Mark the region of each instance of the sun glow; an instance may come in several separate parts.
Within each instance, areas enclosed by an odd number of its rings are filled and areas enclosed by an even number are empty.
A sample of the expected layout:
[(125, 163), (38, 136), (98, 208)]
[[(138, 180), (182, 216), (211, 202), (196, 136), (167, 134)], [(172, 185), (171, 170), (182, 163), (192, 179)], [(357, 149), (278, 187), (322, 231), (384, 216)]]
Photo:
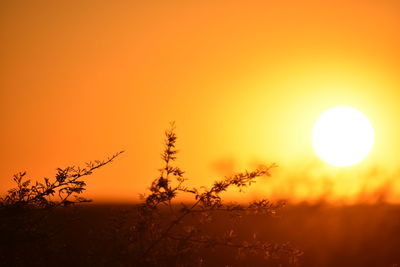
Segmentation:
[(343, 167), (355, 165), (364, 159), (368, 155), (372, 148), (374, 143), (374, 129), (366, 116), (361, 112), (351, 107), (336, 107), (326, 111), (319, 117), (314, 125), (312, 133), (312, 144), (317, 155), (323, 160), (331, 165)]

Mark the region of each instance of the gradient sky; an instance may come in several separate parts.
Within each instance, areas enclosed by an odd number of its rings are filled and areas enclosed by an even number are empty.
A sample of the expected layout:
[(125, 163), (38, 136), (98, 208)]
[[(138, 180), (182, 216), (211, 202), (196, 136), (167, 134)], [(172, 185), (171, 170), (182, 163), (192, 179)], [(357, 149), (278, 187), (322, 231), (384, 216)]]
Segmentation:
[[(276, 162), (280, 167), (274, 171), (270, 182), (260, 182), (250, 192), (250, 196), (289, 197), (299, 200), (326, 197), (336, 200), (357, 196), (366, 192), (376, 197), (381, 190), (392, 190), (389, 199), (395, 202), (400, 188), (397, 176), (400, 159), (400, 15), (400, 3), (394, 0), (340, 1), (294, 0), (272, 1), (97, 1), (0, 1), (0, 101), (1, 193), (10, 187), (12, 174), (25, 169), (33, 179), (53, 175), (56, 168), (104, 158), (120, 150), (127, 150), (121, 157), (89, 178), (87, 195), (98, 201), (135, 201), (157, 174), (163, 141), (163, 132), (171, 120), (177, 122), (179, 165), (185, 170), (192, 185), (207, 185), (216, 178), (263, 163)], [(376, 134), (375, 146), (369, 157), (356, 166), (343, 169), (330, 167), (318, 159), (311, 147), (311, 128), (318, 115), (328, 108), (342, 105), (353, 106), (366, 114), (374, 126)]]

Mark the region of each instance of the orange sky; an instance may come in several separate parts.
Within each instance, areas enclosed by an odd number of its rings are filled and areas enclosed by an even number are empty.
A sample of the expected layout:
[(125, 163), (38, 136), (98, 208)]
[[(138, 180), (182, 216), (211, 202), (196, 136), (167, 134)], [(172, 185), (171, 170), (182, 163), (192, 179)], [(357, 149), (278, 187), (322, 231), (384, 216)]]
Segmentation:
[[(135, 200), (157, 174), (164, 130), (173, 119), (177, 123), (179, 162), (193, 185), (209, 184), (214, 179), (235, 170), (249, 169), (262, 162), (276, 162), (279, 166), (270, 182), (260, 182), (249, 192), (251, 196), (290, 197), (295, 200), (317, 199), (323, 196), (333, 200), (353, 199), (366, 192), (374, 196), (386, 188), (392, 189), (389, 199), (396, 202), (400, 187), (397, 176), (400, 150), (400, 87), (400, 5), (396, 0), (294, 1), (259, 1), (0, 1), (0, 101), (1, 193), (10, 187), (12, 174), (25, 169), (32, 178), (53, 175), (55, 168), (102, 158), (120, 150), (127, 150), (117, 161), (100, 170), (89, 179), (87, 195), (98, 201)], [(375, 147), (369, 157), (356, 166), (343, 169), (329, 167), (315, 156), (310, 142), (311, 128), (317, 116), (327, 109), (339, 105), (350, 105), (367, 114), (375, 129), (376, 135)]]

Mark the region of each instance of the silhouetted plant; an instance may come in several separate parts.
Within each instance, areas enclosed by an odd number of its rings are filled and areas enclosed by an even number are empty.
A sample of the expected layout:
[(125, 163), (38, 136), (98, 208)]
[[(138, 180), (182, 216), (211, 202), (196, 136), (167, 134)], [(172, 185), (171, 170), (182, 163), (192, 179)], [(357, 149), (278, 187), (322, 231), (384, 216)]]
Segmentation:
[[(68, 231), (73, 233), (74, 226), (59, 213), (51, 218), (48, 211), (59, 210), (54, 208), (90, 201), (80, 196), (86, 186), (84, 178), (97, 169), (109, 163), (123, 152), (118, 153), (104, 161), (88, 162), (84, 168), (75, 167), (59, 168), (54, 179), (44, 178), (42, 182), (33, 182), (26, 178), (26, 172), (15, 174), (14, 179), (16, 186), (0, 199), (0, 234), (2, 238), (0, 244), (0, 264), (5, 266), (48, 265), (50, 256), (54, 265), (121, 266), (208, 266), (210, 262), (210, 251), (229, 251), (232, 261), (223, 265), (243, 265), (242, 259), (248, 255), (265, 259), (265, 263), (291, 264), (296, 262), (301, 252), (287, 243), (277, 243), (259, 239), (252, 228), (248, 227), (249, 236), (234, 228), (247, 218), (257, 216), (276, 216), (285, 203), (281, 202), (274, 203), (264, 199), (251, 202), (246, 205), (224, 201), (223, 193), (235, 187), (241, 191), (255, 183), (258, 178), (271, 176), (270, 172), (276, 165), (261, 166), (257, 169), (240, 173), (215, 181), (209, 188), (205, 187), (192, 188), (187, 186), (184, 171), (175, 164), (177, 152), (175, 127), (173, 123), (165, 133), (165, 146), (161, 155), (164, 165), (159, 171), (158, 177), (151, 182), (148, 195), (142, 195), (142, 202), (134, 210), (134, 217), (132, 222), (132, 213), (125, 211), (106, 225), (103, 232), (95, 231), (87, 247), (82, 247), (84, 258), (76, 259), (76, 255), (69, 250), (77, 244), (72, 243), (67, 246), (57, 233)], [(177, 201), (182, 194), (192, 198), (192, 202), (181, 203)], [(247, 256), (246, 263), (250, 260)]]
[(63, 249), (62, 240), (56, 242), (51, 244), (49, 241), (69, 226), (72, 218), (62, 218), (59, 220), (51, 221), (51, 212), (55, 207), (64, 206), (70, 206), (77, 203), (88, 202), (91, 201), (80, 196), (86, 187), (85, 177), (92, 174), (95, 170), (111, 162), (123, 152), (121, 151), (103, 161), (97, 161), (86, 163), (85, 167), (70, 166), (65, 168), (58, 168), (54, 179), (44, 178), (42, 182), (38, 181), (34, 182), (26, 178), (26, 172), (21, 172), (12, 177), (17, 186), (9, 190), (7, 194), (0, 198), (0, 266), (26, 266), (47, 265), (50, 255), (49, 251), (53, 252), (59, 247), (58, 255), (66, 254)]
[[(24, 180), (27, 172), (21, 172), (14, 175), (13, 179), (17, 186), (9, 190), (7, 195), (0, 198), (0, 207), (18, 206), (29, 206), (39, 208), (43, 208), (53, 206), (66, 206), (77, 203), (88, 202), (91, 200), (78, 196), (85, 190), (86, 183), (83, 179), (84, 177), (92, 174), (97, 169), (109, 163), (122, 153), (123, 153), (123, 150), (103, 161), (88, 162), (84, 168), (77, 166), (71, 166), (64, 168), (57, 168), (57, 172), (54, 179), (44, 178), (43, 182), (36, 181), (33, 185), (30, 179)], [(74, 196), (74, 200), (70, 198)]]
[[(239, 258), (246, 254), (254, 254), (263, 256), (267, 260), (278, 258), (285, 258), (293, 264), (302, 253), (287, 243), (279, 244), (259, 240), (255, 234), (248, 240), (241, 240), (226, 221), (225, 232), (218, 235), (207, 232), (207, 224), (213, 221), (218, 214), (227, 213), (238, 219), (246, 215), (266, 215), (275, 216), (278, 210), (284, 206), (283, 202), (272, 203), (265, 199), (254, 201), (246, 205), (234, 203), (225, 203), (221, 194), (231, 188), (237, 188), (241, 191), (255, 183), (257, 178), (264, 176), (270, 177), (270, 170), (277, 165), (262, 166), (254, 171), (239, 173), (214, 182), (211, 187), (189, 188), (185, 186), (186, 179), (182, 170), (173, 164), (176, 159), (177, 150), (175, 146), (177, 138), (174, 124), (171, 124), (171, 128), (165, 132), (165, 147), (161, 155), (164, 165), (160, 170), (160, 175), (151, 183), (149, 195), (142, 195), (143, 200), (138, 209), (138, 218), (129, 237), (130, 245), (129, 253), (133, 254), (136, 265), (149, 266), (185, 266), (202, 265), (205, 261), (200, 252), (206, 249), (214, 249), (220, 246), (235, 249), (235, 256)], [(180, 206), (173, 202), (180, 193), (192, 196), (194, 201), (190, 205), (180, 202)], [(197, 258), (196, 263), (193, 257)]]

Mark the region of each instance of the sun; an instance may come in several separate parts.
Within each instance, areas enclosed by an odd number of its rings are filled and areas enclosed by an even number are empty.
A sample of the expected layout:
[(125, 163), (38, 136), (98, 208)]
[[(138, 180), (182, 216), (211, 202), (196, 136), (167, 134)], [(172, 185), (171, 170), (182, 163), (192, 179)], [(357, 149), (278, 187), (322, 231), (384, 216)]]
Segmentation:
[(323, 160), (331, 165), (343, 167), (355, 165), (364, 159), (368, 155), (372, 148), (374, 143), (374, 130), (368, 118), (360, 111), (352, 107), (340, 106), (327, 110), (319, 116), (312, 130), (312, 144), (317, 155)]

